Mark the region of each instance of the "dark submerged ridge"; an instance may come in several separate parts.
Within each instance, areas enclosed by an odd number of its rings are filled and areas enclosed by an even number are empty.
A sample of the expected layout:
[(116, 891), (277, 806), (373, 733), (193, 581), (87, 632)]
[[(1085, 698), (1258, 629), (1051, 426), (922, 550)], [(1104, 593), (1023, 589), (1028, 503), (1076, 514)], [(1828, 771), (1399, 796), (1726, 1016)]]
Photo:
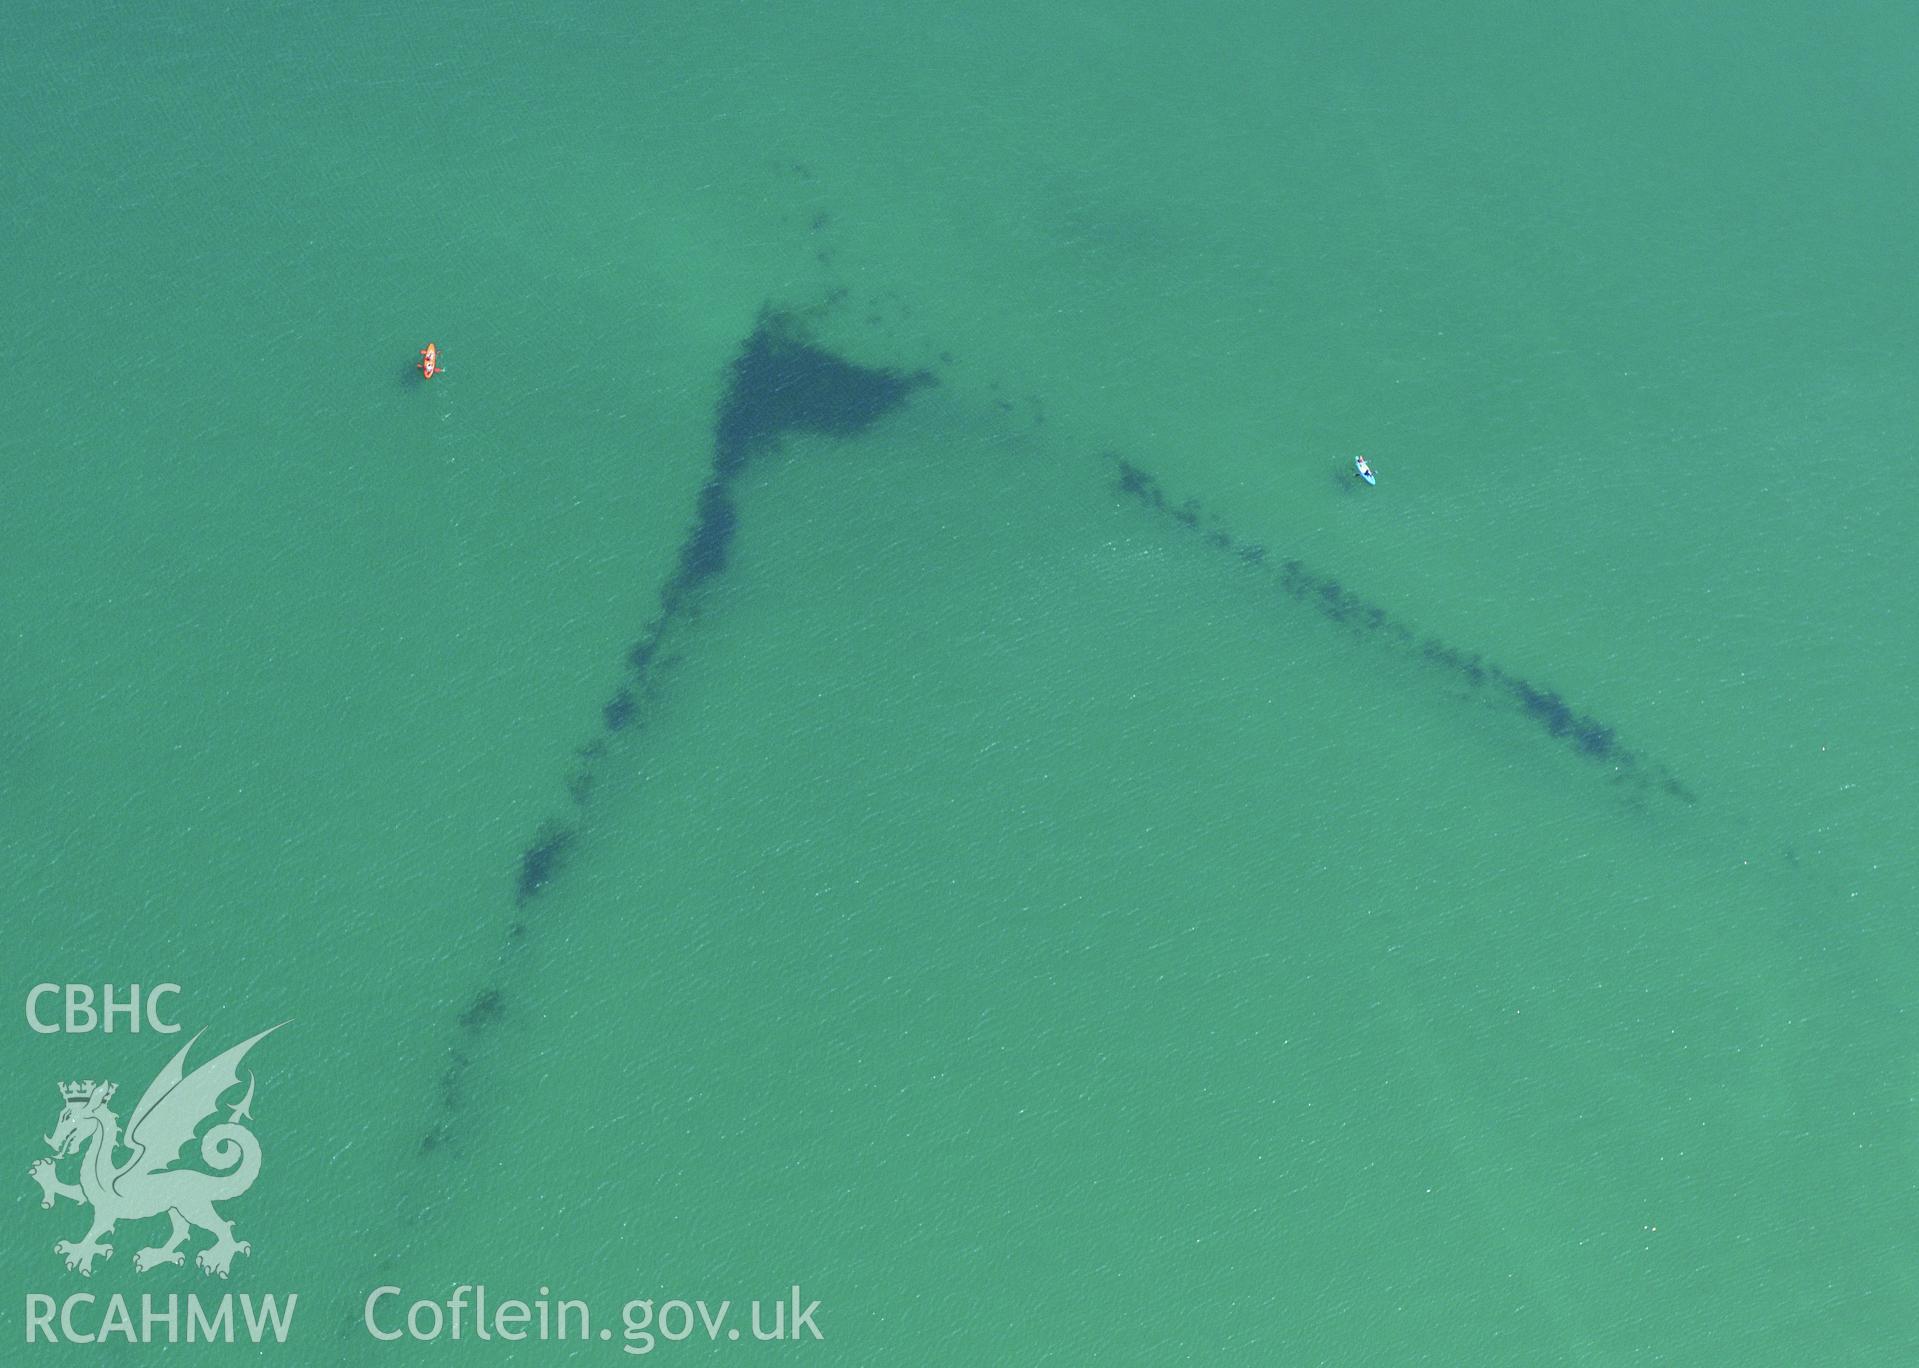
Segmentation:
[[(663, 618), (671, 618), (694, 589), (724, 569), (738, 520), (731, 485), (755, 453), (793, 432), (850, 439), (903, 405), (915, 390), (938, 382), (929, 371), (905, 372), (856, 365), (807, 340), (793, 315), (766, 310), (730, 368), (730, 380), (717, 409), (711, 470), (699, 496), (695, 519), (681, 550), (677, 570), (662, 593)], [(644, 640), (628, 656), (652, 653)], [(648, 630), (655, 637), (664, 621)]]
[(1542, 688), (1473, 653), (1465, 652), (1434, 636), (1423, 636), (1407, 623), (1294, 558), (1276, 562), (1265, 545), (1240, 541), (1214, 520), (1207, 520), (1196, 501), (1171, 504), (1155, 476), (1115, 454), (1106, 453), (1116, 470), (1116, 490), (1187, 529), (1204, 530), (1207, 543), (1237, 556), (1244, 564), (1271, 576), (1288, 598), (1314, 609), (1330, 621), (1407, 653), (1451, 676), (1466, 691), (1528, 719), (1581, 756), (1609, 767), (1614, 780), (1640, 790), (1655, 789), (1689, 804), (1697, 797), (1664, 767), (1623, 746), (1614, 728), (1578, 711), (1554, 690)]
[[(644, 727), (646, 706), (658, 695), (658, 675), (671, 659), (660, 650), (667, 633), (696, 613), (694, 597), (700, 588), (725, 570), (740, 521), (732, 487), (754, 454), (796, 432), (845, 439), (858, 436), (904, 404), (918, 388), (938, 383), (930, 372), (907, 372), (857, 365), (809, 341), (793, 315), (765, 309), (732, 364), (715, 414), (711, 463), (673, 571), (661, 592), (659, 612), (626, 654), (627, 677), (602, 707), (602, 736), (580, 750), (568, 787), (577, 806), (588, 801), (598, 763), (605, 755), (604, 735)], [(572, 821), (554, 821), (521, 853), (516, 902), (525, 905), (547, 887), (572, 847), (577, 832)]]
[(795, 431), (848, 439), (861, 433), (902, 405), (915, 389), (938, 382), (929, 371), (907, 373), (855, 365), (803, 339), (792, 316), (765, 311), (732, 367), (732, 381), (720, 405), (715, 428), (715, 475), (728, 480), (755, 450)]
[[(507, 934), (508, 949), (523, 943), (529, 929), (524, 913), (561, 871), (578, 844), (582, 817), (613, 733), (642, 730), (675, 654), (663, 649), (669, 634), (698, 615), (697, 592), (725, 570), (740, 523), (733, 485), (753, 456), (793, 433), (849, 440), (901, 407), (918, 389), (939, 383), (930, 371), (908, 372), (857, 365), (808, 340), (796, 316), (766, 308), (732, 364), (715, 414), (711, 462), (673, 571), (661, 591), (659, 611), (625, 655), (625, 677), (602, 707), (600, 733), (578, 749), (566, 784), (575, 811), (548, 819), (521, 853), (516, 867), (513, 902), (520, 913)], [(448, 1117), (462, 1107), (473, 1052), (464, 1045), (453, 1049), (439, 1085), (439, 1113), (420, 1143), (422, 1154), (437, 1151), (450, 1142)], [(458, 1018), (463, 1037), (478, 1037), (507, 1017), (507, 999), (500, 987), (486, 986)]]

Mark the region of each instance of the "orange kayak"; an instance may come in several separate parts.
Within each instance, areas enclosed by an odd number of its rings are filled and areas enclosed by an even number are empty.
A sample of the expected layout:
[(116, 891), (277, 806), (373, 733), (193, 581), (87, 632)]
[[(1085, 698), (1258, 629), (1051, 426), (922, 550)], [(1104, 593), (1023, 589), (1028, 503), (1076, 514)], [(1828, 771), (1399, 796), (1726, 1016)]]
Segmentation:
[(430, 379), (441, 371), (437, 355), (437, 344), (429, 343), (421, 352), (422, 359), (419, 367), (424, 378)]

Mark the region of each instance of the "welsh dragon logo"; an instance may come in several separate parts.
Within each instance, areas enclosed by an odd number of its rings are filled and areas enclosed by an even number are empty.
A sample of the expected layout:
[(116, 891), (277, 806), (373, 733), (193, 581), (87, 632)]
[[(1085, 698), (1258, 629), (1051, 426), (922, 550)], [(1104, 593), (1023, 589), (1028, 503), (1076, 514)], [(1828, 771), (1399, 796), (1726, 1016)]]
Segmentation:
[[(195, 1261), (206, 1273), (227, 1277), (235, 1254), (252, 1252), (250, 1243), (233, 1239), (232, 1226), (213, 1206), (247, 1192), (260, 1169), (260, 1144), (248, 1126), (255, 1082), (249, 1073), (244, 1098), (230, 1106), (227, 1119), (209, 1128), (201, 1139), (200, 1157), (214, 1173), (172, 1167), (203, 1122), (217, 1113), (221, 1097), (239, 1084), (238, 1067), (248, 1051), (278, 1025), (185, 1072), (185, 1059), (202, 1032), (187, 1042), (146, 1089), (122, 1133), (117, 1115), (109, 1107), (117, 1085), (89, 1080), (61, 1085), (65, 1105), (52, 1135), (44, 1138), (55, 1156), (36, 1160), (29, 1173), (43, 1192), (42, 1208), (50, 1208), (60, 1196), (94, 1208), (91, 1228), (81, 1242), (61, 1240), (54, 1246), (69, 1268), (90, 1277), (95, 1258), (111, 1258), (113, 1246), (102, 1242), (120, 1220), (142, 1220), (166, 1213), (172, 1222), (167, 1243), (138, 1250), (132, 1262), (141, 1273), (163, 1264), (184, 1265), (183, 1246), (195, 1226), (215, 1236), (215, 1243), (199, 1252)], [(57, 1162), (82, 1150), (78, 1185), (59, 1181)], [(124, 1163), (115, 1160), (122, 1148), (132, 1153)]]

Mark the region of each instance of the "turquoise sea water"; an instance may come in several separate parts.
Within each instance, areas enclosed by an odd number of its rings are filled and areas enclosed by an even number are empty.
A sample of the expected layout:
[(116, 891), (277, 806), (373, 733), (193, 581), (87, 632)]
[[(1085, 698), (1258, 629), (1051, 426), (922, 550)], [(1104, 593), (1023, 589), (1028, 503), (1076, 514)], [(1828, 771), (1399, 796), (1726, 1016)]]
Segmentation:
[[(673, 6), (19, 7), (1, 55), (1, 465), (0, 896), (5, 995), (0, 1339), (25, 1363), (26, 1294), (299, 1293), (289, 1344), (173, 1351), (179, 1360), (615, 1362), (615, 1343), (378, 1345), (359, 1324), (371, 1290), (584, 1298), (607, 1326), (627, 1299), (819, 1298), (820, 1344), (658, 1343), (665, 1359), (801, 1356), (829, 1363), (1907, 1363), (1919, 1349), (1919, 1113), (1915, 1113), (1912, 539), (1919, 22), (1905, 5), (1628, 6), (1584, 15), (1480, 0), (1460, 5)], [(263, 1176), (226, 1210), (252, 1245), (227, 1282), (130, 1261), (163, 1227), (129, 1224), (87, 1282), (51, 1251), (85, 1224), (26, 1179), (70, 1077), (116, 1078), (121, 1116), (185, 1036), (33, 1034), (18, 1006), (37, 982), (180, 983), (171, 1010), (209, 1053), (290, 1017), (251, 1057)], [(637, 728), (608, 738), (569, 855), (537, 900), (514, 905), (521, 852), (577, 807), (566, 790), (691, 526), (730, 363), (769, 305), (854, 361), (939, 375), (866, 436), (790, 439), (739, 477), (739, 532)], [(1642, 793), (1411, 651), (1348, 628), (1115, 487), (1110, 451), (1245, 540), (1571, 701), (1698, 796)], [(428, 385), (405, 368), (428, 339), (450, 369)]]

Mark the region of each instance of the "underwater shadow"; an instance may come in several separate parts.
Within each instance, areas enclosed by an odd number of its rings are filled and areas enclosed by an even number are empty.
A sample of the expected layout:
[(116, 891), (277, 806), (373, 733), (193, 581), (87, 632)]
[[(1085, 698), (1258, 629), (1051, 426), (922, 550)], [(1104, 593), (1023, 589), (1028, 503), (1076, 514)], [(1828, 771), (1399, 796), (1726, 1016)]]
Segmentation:
[[(644, 729), (660, 696), (662, 677), (676, 658), (664, 648), (673, 632), (697, 618), (703, 591), (725, 571), (739, 524), (734, 485), (756, 455), (774, 448), (789, 434), (853, 440), (902, 407), (918, 390), (939, 383), (931, 372), (866, 367), (848, 360), (810, 341), (797, 315), (765, 307), (730, 367), (714, 419), (710, 465), (672, 571), (660, 592), (657, 612), (625, 654), (623, 679), (601, 708), (599, 733), (577, 750), (566, 784), (572, 810), (549, 816), (518, 856), (513, 883), (515, 917), (508, 927), (508, 949), (529, 935), (529, 907), (548, 889), (578, 845), (584, 816), (613, 735)], [(452, 1138), (451, 1118), (464, 1104), (472, 1041), (509, 1017), (508, 1000), (502, 987), (491, 984), (477, 992), (458, 1020), (461, 1042), (451, 1050), (438, 1089), (438, 1112), (419, 1144), (422, 1154), (443, 1151)]]

